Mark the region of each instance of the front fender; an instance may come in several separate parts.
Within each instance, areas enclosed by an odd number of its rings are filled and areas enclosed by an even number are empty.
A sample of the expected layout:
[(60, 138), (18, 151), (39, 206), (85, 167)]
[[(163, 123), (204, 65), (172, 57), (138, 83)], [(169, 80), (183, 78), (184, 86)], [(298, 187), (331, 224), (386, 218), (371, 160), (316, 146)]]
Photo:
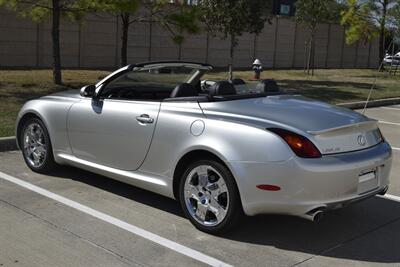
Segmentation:
[(18, 128), (21, 122), (21, 119), (25, 117), (26, 115), (31, 114), (41, 119), (45, 125), (49, 133), (55, 157), (57, 156), (57, 152), (70, 153), (70, 148), (67, 135), (66, 122), (68, 111), (72, 103), (68, 101), (63, 100), (54, 98), (55, 99), (43, 99), (38, 99), (29, 101), (22, 107), (18, 115), (16, 123), (16, 131), (18, 137)]

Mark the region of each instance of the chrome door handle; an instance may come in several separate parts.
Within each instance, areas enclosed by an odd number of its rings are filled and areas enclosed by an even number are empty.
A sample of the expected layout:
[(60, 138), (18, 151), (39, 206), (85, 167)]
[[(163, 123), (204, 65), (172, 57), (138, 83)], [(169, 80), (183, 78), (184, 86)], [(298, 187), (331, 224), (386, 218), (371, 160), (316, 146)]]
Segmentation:
[(136, 120), (140, 122), (141, 123), (153, 123), (154, 121), (153, 117), (152, 119), (148, 114), (143, 114), (141, 115), (137, 117), (136, 116)]

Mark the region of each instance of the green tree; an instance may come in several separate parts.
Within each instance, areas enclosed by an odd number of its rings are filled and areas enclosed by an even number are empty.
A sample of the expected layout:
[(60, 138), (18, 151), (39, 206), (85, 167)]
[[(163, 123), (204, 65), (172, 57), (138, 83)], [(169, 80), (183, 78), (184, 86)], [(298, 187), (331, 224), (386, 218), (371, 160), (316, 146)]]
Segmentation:
[(94, 6), (92, 0), (0, 0), (0, 6), (4, 6), (7, 8), (15, 11), (22, 16), (31, 18), (33, 21), (38, 22), (51, 17), (52, 19), (52, 28), (51, 32), (52, 40), (53, 66), (53, 79), (55, 84), (62, 84), (60, 44), (60, 23), (61, 17), (66, 17), (75, 20), (83, 17), (85, 13), (92, 9)]
[[(400, 47), (400, 0), (397, 0), (396, 5), (390, 10), (391, 26), (391, 34), (392, 48), (392, 54), (399, 51)], [(399, 67), (397, 64), (394, 69), (392, 64), (391, 63), (390, 72), (394, 75), (396, 75)]]
[(393, 26), (393, 30), (395, 34), (395, 38), (400, 39), (400, 0), (397, 0), (395, 5), (390, 11), (390, 17), (392, 18), (391, 22)]
[(235, 48), (238, 44), (238, 37), (247, 32), (259, 35), (264, 27), (266, 21), (270, 19), (270, 11), (272, 4), (272, 0), (228, 0), (224, 1), (212, 0), (203, 0), (199, 2), (201, 13), (201, 17), (207, 28), (207, 31), (214, 35), (218, 33), (222, 33), (224, 39), (230, 38), (230, 53), (229, 76), (231, 80), (233, 77), (233, 61)]
[(309, 35), (307, 43), (307, 61), (306, 66), (307, 74), (314, 74), (315, 43), (315, 36), (317, 29), (317, 25), (320, 23), (328, 23), (337, 20), (340, 8), (340, 5), (334, 0), (300, 0), (296, 2), (296, 21), (301, 24), (305, 25), (309, 31)]
[(360, 40), (368, 41), (372, 40), (375, 36), (379, 35), (379, 59), (381, 63), (385, 55), (385, 37), (394, 20), (393, 11), (399, 4), (399, 0), (346, 0), (346, 9), (342, 13), (341, 24), (347, 26), (346, 35), (346, 42), (350, 44)]
[(129, 31), (130, 25), (134, 23), (155, 23), (161, 26), (170, 32), (175, 43), (181, 45), (184, 40), (184, 34), (187, 33), (191, 34), (199, 32), (199, 27), (197, 21), (198, 16), (195, 8), (188, 8), (182, 3), (171, 4), (170, 1), (164, 0), (97, 0), (97, 9), (100, 11), (104, 11), (120, 17), (122, 24), (122, 33), (121, 38), (122, 42), (121, 49), (121, 65), (124, 66), (128, 64), (127, 60)]

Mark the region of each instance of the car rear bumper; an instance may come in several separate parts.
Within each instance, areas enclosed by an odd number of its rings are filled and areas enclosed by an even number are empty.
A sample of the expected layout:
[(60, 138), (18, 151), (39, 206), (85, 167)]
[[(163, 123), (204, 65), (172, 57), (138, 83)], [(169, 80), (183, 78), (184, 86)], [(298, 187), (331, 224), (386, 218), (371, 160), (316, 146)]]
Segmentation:
[[(385, 191), (389, 184), (389, 174), (391, 167), (392, 152), (388, 143), (384, 142), (371, 148), (360, 151), (333, 155), (326, 155), (318, 159), (305, 159), (293, 157), (286, 161), (265, 163), (257, 162), (227, 162), (236, 178), (244, 210), (247, 215), (254, 215), (264, 213), (287, 214), (301, 216), (318, 209), (333, 209), (342, 207), (350, 203), (370, 197)], [(261, 184), (278, 186), (281, 190), (275, 191), (260, 190), (256, 186)], [(374, 172), (376, 178), (366, 179), (360, 174)]]

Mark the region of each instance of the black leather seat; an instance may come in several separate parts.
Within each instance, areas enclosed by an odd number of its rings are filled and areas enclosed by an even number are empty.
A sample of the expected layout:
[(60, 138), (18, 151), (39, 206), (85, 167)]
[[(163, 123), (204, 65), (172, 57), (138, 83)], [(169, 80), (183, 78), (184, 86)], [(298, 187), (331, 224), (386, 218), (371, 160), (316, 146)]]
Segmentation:
[(256, 89), (260, 91), (262, 93), (276, 92), (280, 92), (279, 86), (277, 84), (275, 80), (271, 79), (267, 79), (260, 81), (257, 85)]
[(234, 86), (230, 83), (227, 81), (218, 81), (209, 88), (209, 95), (212, 96), (234, 95), (236, 95), (236, 90)]
[(185, 97), (189, 97), (198, 96), (198, 92), (196, 90), (191, 84), (187, 83), (183, 83), (178, 85), (177, 85), (170, 95), (170, 98)]
[(244, 85), (246, 84), (244, 80), (239, 78), (237, 78), (233, 79), (231, 82), (230, 80), (231, 84), (236, 85)]

